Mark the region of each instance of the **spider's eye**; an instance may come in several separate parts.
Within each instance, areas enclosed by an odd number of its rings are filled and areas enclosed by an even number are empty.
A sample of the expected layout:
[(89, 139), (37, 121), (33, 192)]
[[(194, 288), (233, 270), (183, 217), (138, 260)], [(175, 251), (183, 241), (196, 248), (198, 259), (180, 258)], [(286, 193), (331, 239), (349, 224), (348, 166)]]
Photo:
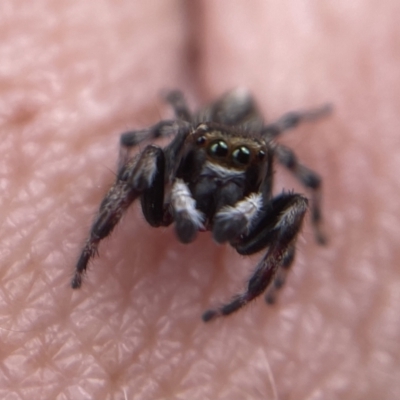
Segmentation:
[(261, 149), (258, 153), (258, 156), (259, 160), (263, 160), (265, 157), (265, 152), (262, 150)]
[(248, 164), (250, 160), (251, 154), (250, 150), (246, 147), (242, 146), (234, 150), (232, 154), (233, 160), (236, 164), (244, 165)]
[(210, 148), (209, 146), (209, 151), (212, 156), (220, 158), (226, 157), (229, 151), (228, 146), (223, 140), (219, 140), (211, 144)]
[(206, 137), (204, 136), (199, 136), (196, 140), (196, 144), (199, 145), (204, 145), (206, 142)]

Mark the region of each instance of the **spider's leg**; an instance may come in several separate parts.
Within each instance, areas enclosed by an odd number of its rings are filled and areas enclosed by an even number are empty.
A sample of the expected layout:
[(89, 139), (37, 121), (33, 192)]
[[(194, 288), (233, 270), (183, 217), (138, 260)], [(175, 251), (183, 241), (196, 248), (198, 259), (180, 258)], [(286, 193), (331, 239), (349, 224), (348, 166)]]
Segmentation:
[(163, 97), (166, 101), (171, 105), (174, 111), (176, 118), (183, 120), (188, 122), (192, 120), (192, 116), (189, 108), (183, 95), (181, 91), (175, 90), (167, 92)]
[[(168, 146), (165, 147), (163, 152), (157, 160), (157, 166), (152, 185), (143, 191), (141, 195), (141, 204), (143, 213), (147, 222), (153, 227), (168, 226), (172, 221), (172, 216), (168, 205), (164, 205), (164, 188), (166, 183), (171, 183), (174, 179), (175, 174), (180, 162), (184, 145), (191, 128), (189, 123), (182, 122), (175, 125), (176, 130), (175, 137)], [(171, 192), (174, 193), (174, 185)]]
[(164, 207), (164, 197), (165, 175), (165, 159), (164, 152), (161, 152), (157, 160), (156, 171), (151, 185), (143, 191), (140, 197), (142, 210), (144, 217), (150, 226), (157, 227), (167, 224), (162, 222), (164, 222), (164, 216), (165, 212)]
[(271, 200), (269, 207), (264, 211), (264, 215), (252, 229), (250, 233), (237, 242), (234, 246), (240, 254), (251, 254), (263, 248), (267, 247), (267, 252), (257, 266), (250, 280), (246, 291), (234, 297), (231, 302), (222, 306), (217, 309), (209, 310), (203, 314), (203, 320), (207, 322), (217, 317), (229, 315), (244, 306), (249, 302), (263, 293), (273, 281), (279, 269), (287, 262), (302, 224), (307, 208), (307, 199), (299, 194), (283, 194)]
[(297, 127), (301, 123), (308, 121), (314, 121), (326, 116), (329, 115), (332, 110), (331, 104), (327, 104), (322, 107), (306, 111), (299, 111), (289, 112), (285, 114), (276, 121), (272, 123), (265, 125), (262, 130), (262, 135), (268, 138), (274, 138), (280, 135), (287, 130)]
[(149, 145), (137, 156), (131, 160), (119, 173), (116, 181), (106, 195), (102, 202), (92, 225), (89, 236), (83, 248), (75, 269), (75, 273), (70, 284), (74, 288), (80, 288), (82, 281), (82, 276), (86, 269), (89, 261), (97, 252), (99, 242), (110, 234), (121, 218), (123, 214), (129, 206), (142, 192), (151, 187), (157, 174), (157, 169), (162, 161), (164, 155), (162, 149), (153, 145)]
[(130, 150), (142, 142), (146, 140), (150, 140), (162, 137), (166, 137), (172, 135), (176, 132), (176, 127), (177, 121), (171, 120), (164, 120), (148, 128), (139, 130), (129, 131), (121, 134), (120, 139), (120, 151), (118, 165), (118, 172), (123, 168), (130, 158)]
[(171, 203), (172, 211), (175, 223), (175, 230), (179, 240), (183, 243), (189, 243), (194, 240), (199, 229), (203, 229), (204, 216), (200, 211), (196, 209), (196, 203), (186, 183), (181, 179), (176, 179), (171, 190)]
[(294, 243), (288, 247), (286, 253), (284, 254), (281, 266), (278, 270), (275, 277), (273, 282), (267, 290), (265, 294), (265, 301), (269, 304), (273, 304), (275, 301), (277, 291), (282, 288), (285, 283), (287, 275), (294, 260), (295, 256), (295, 245)]
[(292, 172), (295, 176), (303, 185), (311, 190), (311, 218), (315, 236), (316, 239), (319, 244), (326, 244), (326, 238), (321, 229), (322, 218), (321, 211), (321, 179), (318, 174), (300, 163), (292, 150), (285, 146), (276, 143), (273, 150), (279, 162)]

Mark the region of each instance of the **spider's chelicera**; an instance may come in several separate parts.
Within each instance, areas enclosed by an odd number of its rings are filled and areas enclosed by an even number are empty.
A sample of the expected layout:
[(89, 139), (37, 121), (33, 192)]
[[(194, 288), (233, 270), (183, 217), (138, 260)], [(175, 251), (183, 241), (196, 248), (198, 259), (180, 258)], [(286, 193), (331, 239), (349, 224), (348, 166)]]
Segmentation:
[[(203, 321), (209, 321), (217, 317), (233, 313), (266, 291), (266, 301), (272, 304), (277, 289), (281, 287), (294, 258), (296, 240), (308, 207), (308, 199), (301, 194), (285, 192), (273, 197), (274, 159), (290, 170), (311, 193), (311, 217), (317, 241), (323, 243), (324, 237), (321, 231), (320, 194), (321, 181), (318, 175), (300, 163), (292, 150), (274, 141), (277, 136), (302, 122), (318, 119), (329, 111), (328, 105), (308, 112), (289, 112), (273, 123), (265, 124), (250, 94), (241, 88), (229, 93), (196, 113), (191, 113), (181, 93), (176, 91), (167, 94), (166, 99), (174, 109), (175, 119), (162, 121), (147, 129), (124, 133), (121, 137), (121, 151), (116, 181), (103, 200), (77, 264), (71, 284), (73, 288), (80, 288), (89, 260), (96, 254), (99, 242), (109, 235), (133, 200), (140, 198), (144, 217), (152, 227), (174, 225), (178, 239), (184, 243), (192, 242), (199, 231), (210, 230), (216, 243), (229, 243), (239, 254), (248, 255), (265, 250), (244, 292), (235, 296), (229, 303), (203, 313)], [(164, 148), (149, 143), (140, 153), (130, 158), (129, 150), (143, 141), (166, 136), (172, 136), (171, 142)]]

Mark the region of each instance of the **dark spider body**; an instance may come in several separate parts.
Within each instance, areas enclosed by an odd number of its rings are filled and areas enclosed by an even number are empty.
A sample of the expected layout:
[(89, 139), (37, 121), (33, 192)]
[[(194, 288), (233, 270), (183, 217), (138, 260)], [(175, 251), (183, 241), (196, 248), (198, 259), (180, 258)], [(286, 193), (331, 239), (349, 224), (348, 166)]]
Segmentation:
[[(79, 288), (89, 260), (96, 254), (99, 242), (111, 233), (125, 211), (135, 199), (140, 198), (144, 216), (152, 227), (167, 226), (174, 222), (178, 239), (184, 243), (193, 242), (198, 231), (209, 230), (217, 243), (230, 243), (240, 254), (247, 255), (266, 249), (266, 253), (259, 262), (245, 292), (236, 296), (228, 304), (203, 314), (203, 320), (208, 321), (218, 316), (231, 314), (267, 290), (266, 301), (273, 303), (276, 289), (280, 288), (284, 282), (287, 272), (294, 259), (295, 243), (308, 207), (308, 200), (300, 194), (285, 193), (272, 197), (274, 158), (291, 171), (312, 192), (311, 205), (312, 221), (317, 241), (323, 244), (324, 238), (320, 230), (320, 179), (316, 173), (299, 163), (291, 150), (275, 142), (274, 138), (286, 130), (294, 127), (303, 121), (316, 119), (330, 111), (328, 106), (312, 111), (288, 113), (274, 123), (264, 124), (251, 96), (246, 91), (239, 89), (227, 94), (209, 106), (192, 115), (180, 92), (171, 92), (165, 98), (174, 108), (176, 119), (162, 121), (148, 129), (128, 132), (121, 136), (121, 151), (117, 179), (103, 200), (77, 264), (75, 274), (71, 283), (73, 288)], [(132, 157), (128, 156), (130, 149), (145, 140), (165, 136), (175, 136), (164, 149), (149, 143), (142, 152)]]

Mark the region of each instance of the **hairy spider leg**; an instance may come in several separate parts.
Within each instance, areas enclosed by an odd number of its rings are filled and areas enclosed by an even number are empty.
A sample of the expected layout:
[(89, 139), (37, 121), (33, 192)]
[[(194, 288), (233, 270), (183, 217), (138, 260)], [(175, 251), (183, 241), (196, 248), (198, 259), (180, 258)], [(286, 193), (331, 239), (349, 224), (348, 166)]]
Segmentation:
[(166, 137), (173, 135), (176, 131), (175, 127), (177, 122), (174, 120), (164, 120), (148, 128), (143, 129), (139, 130), (129, 131), (121, 134), (120, 139), (120, 150), (118, 162), (118, 171), (124, 168), (126, 164), (131, 157), (130, 150), (145, 140), (149, 140), (157, 138)]
[(192, 115), (182, 92), (177, 90), (167, 92), (163, 97), (165, 101), (168, 102), (173, 109), (175, 114), (176, 118), (189, 122), (192, 121)]
[[(163, 120), (149, 128), (124, 132), (120, 137), (120, 149), (119, 166), (123, 167), (129, 157), (129, 151), (140, 143), (144, 141), (172, 135), (176, 132), (176, 125), (177, 121), (173, 120)], [(192, 117), (184, 97), (180, 91), (169, 91), (163, 96), (164, 100), (170, 104), (174, 111), (176, 118), (183, 121), (190, 122)]]
[[(192, 199), (190, 191), (186, 184), (180, 179), (175, 178), (177, 170), (181, 162), (182, 156), (182, 151), (186, 140), (189, 134), (193, 130), (192, 125), (188, 122), (181, 120), (175, 123), (175, 138), (169, 145), (164, 148), (165, 169), (161, 164), (158, 173), (152, 185), (141, 194), (141, 202), (142, 210), (147, 222), (153, 227), (168, 226), (175, 220), (175, 229), (179, 239), (184, 243), (188, 243), (194, 240), (198, 229), (204, 229), (202, 224), (203, 216), (195, 207), (195, 201)], [(170, 203), (166, 204), (164, 197), (164, 188), (166, 183), (172, 183)], [(182, 190), (184, 195), (181, 199)]]
[[(297, 158), (294, 152), (285, 146), (274, 142), (271, 147), (279, 162), (293, 173), (298, 180), (307, 188), (311, 190), (311, 219), (315, 237), (318, 244), (326, 244), (327, 240), (325, 235), (322, 231), (321, 227), (322, 223), (321, 202), (321, 179), (317, 173), (300, 163)], [(262, 130), (262, 134), (268, 139), (273, 139), (287, 130), (297, 127), (300, 123), (317, 120), (330, 114), (333, 108), (329, 103), (324, 106), (306, 111), (300, 111), (290, 112), (285, 114), (275, 122), (265, 125)]]
[(188, 124), (175, 124), (176, 130), (176, 135), (173, 141), (163, 149), (154, 145), (149, 145), (140, 153), (128, 161), (118, 174), (116, 181), (102, 201), (97, 215), (91, 228), (89, 236), (79, 258), (71, 284), (72, 288), (80, 288), (82, 281), (82, 275), (86, 271), (88, 263), (97, 252), (99, 242), (110, 234), (119, 221), (126, 210), (135, 199), (142, 195), (146, 198), (146, 205), (143, 209), (146, 219), (155, 225), (159, 224), (162, 217), (158, 208), (163, 202), (163, 193), (160, 188), (170, 176), (174, 174), (177, 167), (175, 165), (177, 157), (180, 153), (187, 136), (190, 132)]
[(326, 104), (321, 107), (305, 111), (297, 111), (289, 112), (280, 117), (277, 121), (267, 124), (263, 127), (262, 131), (262, 135), (268, 139), (272, 139), (277, 137), (287, 130), (297, 127), (301, 123), (310, 121), (314, 121), (329, 115), (332, 110), (332, 106), (330, 104)]
[(278, 270), (274, 279), (273, 284), (268, 287), (265, 295), (265, 299), (266, 303), (270, 304), (274, 304), (276, 299), (276, 295), (277, 291), (281, 289), (284, 285), (286, 281), (287, 276), (291, 266), (292, 266), (295, 256), (295, 243), (289, 245), (285, 254), (284, 254), (281, 266)]
[(250, 233), (242, 238), (233, 245), (240, 254), (248, 255), (259, 251), (264, 248), (267, 248), (267, 252), (257, 266), (249, 281), (248, 286), (246, 291), (234, 297), (231, 302), (216, 309), (207, 310), (203, 315), (203, 320), (207, 322), (217, 317), (228, 315), (238, 310), (263, 293), (274, 280), (279, 269), (289, 261), (293, 261), (293, 257), (289, 257), (301, 227), (307, 208), (308, 202), (306, 198), (298, 194), (287, 194), (283, 193), (270, 201), (265, 207), (264, 214), (257, 224), (251, 229)]
[(325, 235), (322, 231), (321, 226), (322, 221), (321, 206), (321, 178), (317, 173), (300, 163), (292, 150), (287, 147), (280, 144), (275, 144), (273, 150), (279, 162), (295, 175), (296, 178), (307, 188), (311, 190), (311, 220), (316, 240), (319, 244), (326, 244), (327, 240)]
[(175, 136), (171, 143), (164, 148), (163, 155), (163, 159), (159, 158), (158, 161), (157, 172), (154, 178), (153, 184), (149, 188), (145, 189), (141, 195), (141, 205), (144, 216), (147, 222), (153, 227), (166, 226), (170, 225), (174, 221), (169, 209), (169, 205), (164, 203), (164, 192), (165, 184), (172, 182), (180, 162), (182, 150), (186, 139), (192, 128), (190, 123), (178, 119), (174, 124), (168, 127), (174, 130), (171, 134)]
[(161, 149), (152, 145), (148, 145), (140, 155), (132, 159), (119, 174), (116, 181), (106, 195), (101, 204), (90, 231), (89, 236), (79, 258), (74, 275), (71, 282), (72, 288), (80, 288), (82, 281), (82, 275), (86, 269), (89, 261), (97, 252), (99, 242), (110, 234), (128, 207), (145, 189), (149, 188), (153, 181), (157, 171), (156, 171), (158, 160), (163, 154)]

